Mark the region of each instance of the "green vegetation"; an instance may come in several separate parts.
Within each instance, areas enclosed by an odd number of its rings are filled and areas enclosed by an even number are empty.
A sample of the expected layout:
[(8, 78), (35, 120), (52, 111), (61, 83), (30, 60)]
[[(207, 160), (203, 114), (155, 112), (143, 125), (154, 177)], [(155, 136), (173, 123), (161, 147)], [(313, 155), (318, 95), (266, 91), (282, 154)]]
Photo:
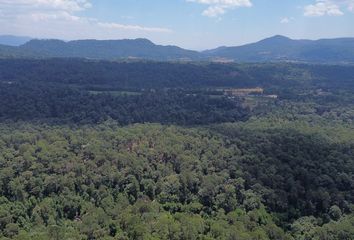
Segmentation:
[[(205, 61), (211, 60), (229, 62), (234, 60), (240, 62), (278, 62), (285, 61), (315, 63), (354, 63), (354, 38), (348, 38), (326, 39), (314, 41), (308, 40), (295, 40), (282, 36), (274, 36), (255, 43), (234, 47), (223, 47), (199, 52), (180, 48), (176, 46), (165, 46), (157, 45), (146, 39), (124, 40), (78, 40), (65, 42), (60, 40), (16, 39), (10, 40), (23, 43), (23, 45), (17, 44), (10, 46), (0, 45), (0, 58), (5, 58), (9, 57), (18, 58), (60, 58), (58, 57), (108, 60), (129, 59), (137, 61), (139, 59), (162, 61), (188, 61), (192, 60), (196, 61), (200, 60)], [(8, 43), (8, 39), (3, 39), (5, 44)]]
[(83, 126), (78, 128), (25, 124), (2, 124), (0, 145), (1, 181), (1, 229), (4, 236), (22, 239), (45, 239), (54, 234), (66, 239), (99, 239), (103, 238), (122, 239), (293, 239), (352, 239), (353, 215), (353, 160), (354, 129), (347, 128), (352, 139), (342, 138), (332, 141), (325, 126), (317, 128), (315, 135), (294, 123), (290, 128), (281, 124), (268, 127), (259, 121), (255, 130), (254, 123), (217, 125), (212, 128), (186, 128), (146, 124), (121, 128), (112, 122), (94, 126)]
[(5, 84), (0, 90), (0, 94), (2, 97), (0, 108), (0, 118), (4, 121), (12, 121), (25, 120), (58, 123), (73, 123), (77, 124), (90, 123), (99, 123), (109, 119), (113, 119), (123, 125), (134, 123), (154, 122), (185, 125), (205, 124), (221, 122), (232, 122), (247, 119), (249, 112), (248, 108), (243, 106), (239, 100), (231, 100), (225, 97), (214, 99), (200, 94), (194, 95), (188, 94), (183, 91), (150, 91), (139, 94), (112, 94), (109, 92), (98, 94), (93, 94), (89, 92), (84, 92), (68, 88), (54, 87), (44, 87), (24, 86), (20, 84)]
[(200, 90), (209, 88), (248, 87), (261, 87), (265, 89), (267, 94), (272, 94), (281, 89), (303, 92), (304, 89), (316, 89), (321, 88), (326, 91), (335, 89), (354, 90), (353, 80), (354, 70), (354, 65), (313, 65), (284, 63), (248, 64), (185, 63), (153, 62), (117, 62), (71, 59), (52, 59), (44, 60), (22, 59), (0, 59), (0, 82), (11, 82), (27, 84), (32, 86), (36, 84), (45, 85), (58, 85), (71, 86), (93, 91), (139, 91), (143, 89), (158, 89), (171, 88)]
[[(31, 60), (3, 60), (8, 69), (0, 64), (0, 201), (0, 239), (36, 240), (41, 239), (111, 239), (236, 240), (350, 240), (354, 238), (354, 94), (351, 75), (352, 67), (334, 66), (280, 65), (241, 65), (84, 62), (64, 59), (43, 61)], [(236, 87), (256, 83), (268, 93), (278, 95), (279, 99), (270, 99), (259, 96), (250, 96), (233, 98), (221, 95), (214, 86), (224, 84)], [(64, 66), (80, 66), (77, 71), (69, 68), (59, 76), (55, 75), (52, 63)], [(99, 78), (87, 73), (94, 68), (107, 70), (106, 77)], [(190, 78), (179, 79), (180, 88), (174, 88), (174, 80), (179, 73)], [(340, 70), (335, 83), (331, 80), (336, 75), (327, 69)], [(237, 74), (230, 77), (229, 71), (241, 71), (243, 77)], [(209, 79), (202, 78), (202, 70), (208, 70)], [(132, 80), (123, 83), (122, 77)], [(252, 79), (251, 83), (242, 81)]]

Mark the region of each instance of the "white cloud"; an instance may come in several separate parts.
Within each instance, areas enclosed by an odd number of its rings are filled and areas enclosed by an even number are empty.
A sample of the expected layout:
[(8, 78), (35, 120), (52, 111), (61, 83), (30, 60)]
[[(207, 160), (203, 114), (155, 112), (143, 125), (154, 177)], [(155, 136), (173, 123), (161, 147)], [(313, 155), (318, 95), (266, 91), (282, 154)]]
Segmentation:
[(354, 12), (354, 0), (344, 0), (347, 5), (347, 9), (352, 12)]
[(354, 4), (354, 0), (330, 0), (333, 2), (337, 3), (337, 4), (342, 6), (347, 7), (348, 10), (353, 10)]
[(326, 0), (318, 0), (315, 4), (307, 5), (305, 8), (304, 16), (322, 16), (326, 15), (333, 16), (338, 16), (343, 15), (343, 13), (338, 5), (330, 1)]
[(220, 15), (223, 15), (225, 13), (225, 9), (223, 7), (217, 6), (211, 6), (209, 7), (205, 10), (203, 11), (202, 15), (210, 17), (216, 17)]
[(315, 0), (317, 1), (313, 4), (312, 4), (305, 6), (304, 11), (304, 15), (307, 16), (326, 16), (324, 15), (333, 16), (339, 16), (344, 15), (344, 10), (342, 9), (346, 9), (350, 11), (354, 11), (354, 0)]
[(156, 34), (167, 33), (173, 32), (170, 29), (158, 27), (151, 27), (135, 25), (129, 25), (112, 22), (103, 22), (97, 19), (79, 16), (77, 13), (81, 12), (93, 7), (89, 0), (0, 0), (0, 34), (6, 34), (27, 35), (36, 37), (47, 38), (73, 39), (84, 38), (96, 38), (100, 39), (119, 38), (152, 37)]
[(348, 10), (353, 11), (354, 11), (354, 1), (352, 4), (351, 2), (348, 6)]
[(188, 2), (193, 2), (210, 6), (207, 9), (203, 11), (202, 15), (210, 17), (216, 17), (225, 14), (228, 9), (232, 9), (240, 7), (249, 7), (253, 6), (251, 0), (185, 0)]
[(290, 19), (287, 17), (283, 17), (285, 18), (282, 18), (280, 22), (283, 24), (286, 24), (290, 22)]
[(285, 24), (287, 24), (295, 20), (295, 18), (291, 17), (283, 17), (282, 19), (281, 17), (280, 23)]
[(87, 0), (0, 0), (0, 7), (3, 8), (7, 8), (30, 9), (53, 10), (63, 10), (71, 12), (80, 11), (92, 7), (91, 3)]
[(127, 25), (115, 23), (99, 22), (98, 21), (97, 25), (104, 28), (111, 29), (118, 29), (127, 30), (142, 31), (153, 32), (168, 33), (172, 32), (172, 30), (164, 28), (149, 27), (145, 27), (137, 25)]

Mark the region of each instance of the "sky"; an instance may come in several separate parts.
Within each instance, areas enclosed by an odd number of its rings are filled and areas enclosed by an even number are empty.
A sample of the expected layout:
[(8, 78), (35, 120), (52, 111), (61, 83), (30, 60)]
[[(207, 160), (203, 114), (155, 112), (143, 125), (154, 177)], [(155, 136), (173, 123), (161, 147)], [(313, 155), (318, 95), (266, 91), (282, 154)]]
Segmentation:
[(53, 38), (66, 40), (87, 39), (106, 39), (147, 38), (157, 44), (173, 45), (196, 50), (210, 49), (221, 46), (235, 46), (257, 41), (275, 35), (284, 35), (294, 39), (312, 39), (346, 37), (354, 37), (354, 0), (0, 0), (0, 35), (10, 34), (40, 38)]

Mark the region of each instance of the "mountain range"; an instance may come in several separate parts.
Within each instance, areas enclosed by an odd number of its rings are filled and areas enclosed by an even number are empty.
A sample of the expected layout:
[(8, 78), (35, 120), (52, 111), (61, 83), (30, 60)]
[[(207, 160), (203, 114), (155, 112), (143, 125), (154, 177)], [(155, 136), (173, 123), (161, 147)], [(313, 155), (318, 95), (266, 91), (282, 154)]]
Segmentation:
[(135, 59), (142, 59), (164, 61), (216, 61), (227, 62), (231, 61), (242, 62), (276, 62), (283, 61), (317, 63), (354, 63), (354, 38), (320, 39), (322, 40), (294, 40), (283, 36), (277, 35), (254, 43), (233, 47), (221, 47), (200, 52), (181, 48), (176, 46), (167, 46), (157, 45), (147, 39), (119, 40), (80, 40), (72, 41), (31, 39), (25, 37), (5, 36), (0, 36), (0, 57), (45, 58), (60, 57), (71, 58), (84, 58), (104, 60)]

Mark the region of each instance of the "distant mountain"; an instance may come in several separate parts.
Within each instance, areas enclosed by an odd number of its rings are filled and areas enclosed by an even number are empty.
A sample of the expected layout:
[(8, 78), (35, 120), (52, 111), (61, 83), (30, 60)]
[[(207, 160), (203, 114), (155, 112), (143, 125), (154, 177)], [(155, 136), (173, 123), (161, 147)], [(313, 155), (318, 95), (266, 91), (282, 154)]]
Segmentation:
[(195, 51), (187, 50), (174, 46), (165, 46), (157, 45), (146, 39), (137, 39), (133, 40), (81, 40), (65, 42), (60, 40), (32, 40), (19, 47), (21, 50), (33, 53), (38, 56), (51, 57), (75, 57), (82, 58), (103, 59), (114, 60), (112, 59), (132, 58), (162, 60), (172, 60), (183, 59), (190, 60), (199, 58), (200, 54)]
[(0, 43), (1, 45), (14, 46), (18, 46), (22, 45), (31, 40), (31, 38), (29, 37), (20, 36), (6, 35), (0, 35)]
[(222, 58), (231, 59), (235, 61), (246, 62), (282, 61), (316, 62), (319, 63), (343, 63), (347, 62), (354, 63), (354, 38), (323, 39), (314, 41), (310, 40), (293, 40), (283, 36), (278, 35), (273, 37), (262, 40), (258, 42), (236, 47), (223, 47), (202, 52), (203, 54), (211, 58)]
[(354, 63), (354, 38), (323, 39), (314, 41), (312, 40), (295, 40), (282, 36), (277, 35), (273, 37), (262, 40), (258, 42), (236, 47), (221, 47), (214, 49), (201, 52), (183, 49), (176, 46), (167, 46), (157, 45), (146, 39), (122, 40), (80, 40), (67, 42), (59, 40), (43, 40), (33, 39), (19, 46), (14, 46), (0, 45), (0, 57), (4, 58), (11, 57), (42, 58), (53, 57), (85, 58), (103, 60), (134, 59), (142, 59), (164, 61), (185, 60), (189, 60), (193, 61), (197, 60), (227, 62), (233, 61), (240, 62), (272, 62), (283, 61), (317, 63)]
[(0, 58), (39, 58), (44, 57), (39, 54), (30, 50), (24, 49), (18, 48), (20, 47), (4, 45), (0, 45)]

